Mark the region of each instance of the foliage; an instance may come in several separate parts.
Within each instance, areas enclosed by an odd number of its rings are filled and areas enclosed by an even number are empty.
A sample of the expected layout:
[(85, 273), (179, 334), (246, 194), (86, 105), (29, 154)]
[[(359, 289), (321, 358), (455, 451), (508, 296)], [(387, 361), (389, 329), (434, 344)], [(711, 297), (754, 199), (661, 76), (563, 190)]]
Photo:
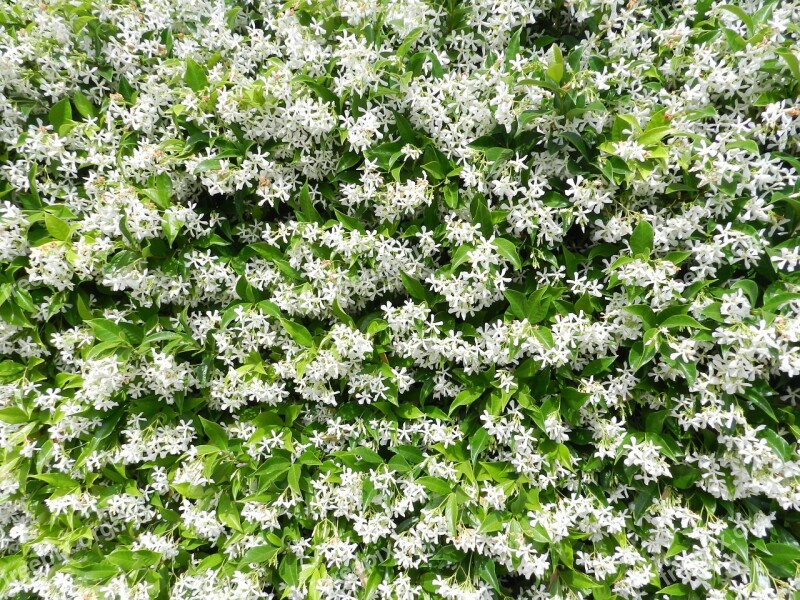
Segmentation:
[(800, 589), (800, 428), (796, 407), (800, 369), (800, 183), (800, 4), (795, 0), (672, 0), (337, 0), (278, 2), (4, 0), (0, 15), (0, 596), (10, 598), (567, 598), (789, 598)]

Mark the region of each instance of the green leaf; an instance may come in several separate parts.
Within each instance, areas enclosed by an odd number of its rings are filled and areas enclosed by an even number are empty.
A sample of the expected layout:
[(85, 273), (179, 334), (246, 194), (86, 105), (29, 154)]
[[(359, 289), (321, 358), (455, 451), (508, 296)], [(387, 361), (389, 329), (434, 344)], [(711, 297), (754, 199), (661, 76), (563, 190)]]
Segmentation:
[(505, 57), (505, 64), (508, 66), (510, 62), (516, 58), (520, 51), (520, 42), (522, 27), (518, 27), (511, 37), (508, 45), (504, 53)]
[(484, 156), (487, 161), (492, 164), (492, 169), (495, 169), (510, 159), (514, 156), (514, 151), (508, 148), (500, 147), (494, 147), (484, 150)]
[(516, 248), (515, 244), (511, 241), (504, 238), (496, 238), (493, 240), (493, 244), (497, 249), (499, 254), (513, 265), (516, 270), (522, 270), (522, 262)]
[(452, 492), (450, 484), (442, 478), (430, 476), (422, 476), (417, 479), (417, 482), (435, 494), (440, 495), (447, 495)]
[(203, 428), (203, 429), (210, 442), (215, 446), (223, 450), (228, 450), (228, 437), (224, 428), (218, 424), (208, 420), (201, 416), (198, 416)]
[(551, 330), (547, 327), (539, 326), (534, 331), (534, 336), (548, 349), (553, 348), (555, 344)]
[(300, 208), (305, 216), (313, 221), (320, 223), (324, 221), (323, 219), (317, 210), (311, 198), (307, 180), (301, 189), (299, 196)]
[(578, 134), (574, 132), (566, 131), (568, 132), (562, 132), (561, 136), (572, 144), (580, 153), (587, 161), (591, 159), (591, 155), (582, 137)]
[(344, 152), (341, 156), (337, 164), (336, 171), (338, 173), (346, 171), (350, 169), (359, 163), (363, 160), (363, 156), (361, 154), (353, 152)]
[(162, 230), (171, 247), (184, 224), (183, 220), (178, 218), (171, 212), (166, 212), (162, 220)]
[(656, 597), (660, 597), (662, 595), (676, 596), (680, 596), (684, 597), (688, 595), (691, 589), (691, 588), (684, 584), (677, 583), (663, 588), (656, 593)]
[(448, 497), (445, 510), (445, 515), (447, 520), (450, 536), (455, 537), (457, 533), (458, 515), (458, 500), (456, 494), (451, 493)]
[(634, 343), (629, 352), (629, 363), (635, 372), (653, 359), (656, 353), (656, 348), (654, 344), (649, 344), (645, 345), (642, 341)]
[(753, 28), (754, 26), (752, 18), (743, 11), (740, 7), (728, 4), (719, 6), (720, 9), (727, 11), (739, 18), (746, 27), (749, 35), (753, 35)]
[(631, 251), (634, 256), (648, 256), (653, 247), (654, 234), (652, 226), (646, 220), (642, 219), (632, 233), (630, 239), (630, 243)]
[(220, 521), (220, 522), (237, 531), (241, 532), (243, 531), (238, 510), (235, 504), (227, 493), (223, 493), (220, 497), (217, 510), (217, 515)]
[(671, 262), (676, 265), (680, 264), (688, 258), (692, 256), (693, 253), (690, 251), (673, 251), (668, 253), (664, 256), (664, 260)]
[(741, 289), (749, 299), (752, 306), (756, 305), (759, 294), (759, 285), (754, 281), (746, 279), (742, 279), (734, 283), (731, 287), (732, 290)]
[(720, 538), (724, 547), (735, 552), (747, 565), (748, 559), (748, 546), (746, 537), (738, 530), (730, 527), (721, 533)]
[(197, 92), (205, 88), (208, 84), (207, 74), (205, 68), (199, 65), (196, 61), (191, 58), (186, 58), (186, 67), (184, 77), (184, 81), (193, 91)]
[(573, 548), (571, 540), (567, 540), (559, 543), (555, 547), (557, 556), (562, 563), (571, 569), (573, 568), (574, 560)]
[(413, 299), (421, 301), (425, 301), (427, 297), (427, 292), (424, 286), (417, 280), (411, 277), (402, 271), (400, 274), (403, 285), (406, 290)]
[(366, 447), (362, 447), (355, 448), (353, 452), (362, 460), (367, 463), (374, 464), (383, 464), (384, 462), (383, 458), (379, 454), (372, 450)]
[(62, 473), (43, 473), (45, 474), (32, 475), (33, 478), (43, 481), (54, 488), (69, 489), (79, 488), (80, 486), (79, 482)]
[(413, 145), (417, 143), (417, 139), (418, 137), (412, 125), (405, 116), (398, 112), (393, 110), (392, 112), (394, 117), (398, 132), (402, 140), (407, 143)]
[(418, 447), (406, 444), (397, 446), (394, 448), (394, 452), (398, 455), (402, 456), (409, 464), (415, 465), (420, 463), (424, 460), (424, 456), (422, 452)]
[(60, 570), (76, 576), (79, 580), (97, 582), (106, 580), (120, 573), (120, 568), (115, 565), (105, 564), (94, 562), (89, 564), (83, 563), (71, 563), (65, 566), (60, 567)]
[(742, 395), (771, 419), (774, 423), (778, 423), (779, 420), (774, 411), (768, 398), (765, 397), (762, 392), (752, 387), (746, 389)]
[(761, 433), (762, 436), (779, 456), (785, 461), (790, 461), (793, 459), (794, 451), (791, 445), (773, 430), (769, 429), (765, 429)]
[(287, 476), (287, 482), (291, 490), (297, 495), (301, 495), (302, 491), (300, 485), (300, 480), (302, 472), (302, 468), (301, 464), (297, 463), (293, 463), (289, 469)]
[(286, 332), (288, 333), (293, 340), (302, 346), (308, 347), (312, 347), (314, 343), (313, 337), (306, 327), (302, 325), (286, 319), (280, 319), (281, 324)]
[(644, 146), (651, 146), (661, 141), (665, 137), (675, 131), (671, 126), (658, 126), (645, 130), (645, 132), (639, 136), (637, 142)]
[(143, 339), (143, 332), (142, 328), (132, 324), (123, 322), (118, 324), (106, 319), (91, 319), (86, 321), (91, 327), (96, 338), (105, 342), (121, 342), (127, 345), (133, 346), (137, 346), (141, 344)]
[(422, 165), (422, 168), (431, 176), (434, 181), (440, 181), (444, 179), (447, 175), (447, 173), (441, 166), (438, 162), (432, 161)]
[(258, 467), (254, 474), (259, 476), (259, 483), (264, 487), (279, 478), (289, 470), (292, 464), (288, 459), (282, 456), (276, 456), (267, 460)]
[(308, 77), (299, 77), (298, 79), (308, 87), (323, 101), (331, 104), (335, 107), (339, 107), (339, 98), (334, 92), (324, 85)]
[(495, 592), (499, 594), (501, 591), (501, 587), (497, 575), (494, 561), (486, 557), (479, 557), (480, 566), (478, 572), (479, 575), (484, 582), (488, 583)]
[(564, 582), (572, 588), (577, 589), (594, 589), (603, 587), (602, 583), (595, 580), (582, 573), (572, 570), (564, 570), (561, 575)]
[(551, 303), (550, 299), (541, 299), (537, 301), (528, 301), (527, 319), (530, 324), (537, 324), (546, 318), (550, 310)]
[(0, 409), (0, 421), (11, 424), (20, 424), (30, 421), (30, 417), (25, 411), (18, 407), (14, 406), (11, 406)]
[[(345, 323), (352, 328), (356, 328), (355, 322), (351, 316), (345, 312), (343, 310), (339, 304), (338, 300), (335, 298), (331, 306), (331, 309), (334, 314), (341, 321)], [(276, 306), (274, 310), (278, 310)]]
[(713, 105), (709, 105), (697, 110), (687, 111), (686, 115), (686, 119), (690, 121), (696, 121), (713, 118), (718, 116), (718, 113), (716, 109)]
[(398, 48), (395, 55), (400, 59), (404, 58), (414, 44), (425, 30), (425, 27), (417, 27), (407, 34), (403, 41)]
[(26, 366), (7, 360), (0, 363), (0, 380), (5, 381), (14, 380), (24, 373), (26, 368)]
[(172, 195), (172, 179), (167, 173), (163, 173), (153, 178), (152, 182), (155, 187), (145, 189), (144, 192), (158, 207), (165, 210), (169, 208)]
[(279, 567), (279, 574), (284, 583), (288, 584), (290, 586), (297, 586), (299, 582), (299, 574), (298, 561), (296, 556), (290, 553), (284, 555), (284, 556)]
[(34, 313), (37, 311), (37, 307), (28, 291), (24, 288), (14, 286), (11, 291), (17, 306), (18, 306), (28, 313)]
[(478, 529), (478, 533), (481, 534), (491, 533), (502, 530), (504, 520), (501, 516), (501, 514), (496, 511), (492, 511), (482, 520)]
[(701, 471), (698, 469), (684, 465), (678, 465), (671, 469), (673, 474), (672, 484), (675, 488), (683, 490), (691, 487), (693, 483), (699, 479), (701, 475)]
[(76, 108), (81, 115), (86, 118), (94, 116), (94, 108), (91, 102), (84, 94), (79, 91), (75, 91), (72, 100)]
[(218, 170), (222, 167), (219, 158), (210, 158), (202, 161), (196, 165), (193, 171), (194, 174), (202, 173), (206, 171), (214, 170)]
[(359, 220), (353, 217), (346, 215), (337, 209), (333, 209), (338, 221), (348, 230), (351, 231), (364, 231), (363, 227)]
[(481, 194), (476, 194), (471, 203), (470, 208), (470, 212), (474, 223), (480, 226), (482, 234), (486, 237), (490, 236), (494, 229), (491, 218), (491, 214), (487, 206), (485, 198)]
[(444, 188), (443, 194), (445, 203), (449, 208), (454, 209), (458, 208), (459, 198), (458, 185), (456, 181), (450, 181)]
[(622, 308), (625, 312), (640, 317), (647, 328), (655, 327), (656, 321), (655, 323), (656, 318), (652, 309), (646, 305), (639, 304), (637, 305), (626, 306)]
[(775, 49), (775, 53), (783, 58), (792, 74), (797, 81), (800, 82), (800, 62), (795, 54), (788, 48)]
[(72, 122), (72, 110), (70, 102), (68, 98), (65, 98), (60, 101), (51, 107), (48, 117), (51, 125), (52, 125), (55, 132), (59, 132), (62, 125)]
[(241, 562), (244, 564), (262, 564), (270, 562), (280, 552), (281, 548), (273, 546), (264, 545), (251, 548), (243, 555)]
[(784, 543), (767, 543), (766, 547), (772, 558), (787, 562), (800, 561), (800, 547)]
[(565, 387), (561, 394), (560, 410), (564, 418), (570, 423), (577, 424), (580, 416), (580, 410), (591, 395), (580, 391), (572, 387)]
[(685, 315), (674, 315), (664, 320), (660, 325), (660, 327), (669, 329), (685, 327), (695, 329), (708, 330), (708, 328), (704, 326), (691, 316)]
[(548, 77), (558, 84), (560, 84), (563, 78), (564, 72), (564, 63), (562, 51), (556, 43), (551, 46), (553, 56), (546, 71)]
[(758, 146), (756, 142), (748, 139), (738, 140), (739, 141), (729, 142), (726, 146), (727, 149), (743, 149), (756, 156), (760, 155), (760, 151)]
[(92, 319), (86, 321), (91, 327), (96, 338), (102, 341), (115, 341), (123, 339), (123, 333), (121, 328), (115, 323), (107, 319)]
[(521, 320), (526, 318), (527, 316), (528, 305), (526, 296), (520, 292), (511, 289), (507, 289), (502, 292), (507, 300), (508, 300), (511, 312), (516, 317)]
[(55, 240), (66, 241), (70, 238), (70, 227), (66, 222), (55, 216), (49, 213), (45, 213), (45, 225), (48, 232)]
[(477, 400), (483, 394), (483, 390), (467, 389), (458, 394), (451, 405), (448, 414), (452, 415), (453, 412), (458, 408), (462, 406), (468, 406)]
[(607, 371), (616, 360), (616, 356), (609, 357), (599, 358), (590, 362), (583, 370), (580, 377), (589, 377)]
[(468, 439), (468, 443), (472, 464), (476, 464), (477, 459), (480, 454), (488, 445), (490, 441), (490, 437), (485, 428), (479, 427)]
[(126, 572), (130, 572), (136, 570), (148, 569), (158, 564), (161, 560), (162, 555), (158, 552), (147, 550), (138, 550), (116, 549), (106, 556), (109, 563), (120, 567)]

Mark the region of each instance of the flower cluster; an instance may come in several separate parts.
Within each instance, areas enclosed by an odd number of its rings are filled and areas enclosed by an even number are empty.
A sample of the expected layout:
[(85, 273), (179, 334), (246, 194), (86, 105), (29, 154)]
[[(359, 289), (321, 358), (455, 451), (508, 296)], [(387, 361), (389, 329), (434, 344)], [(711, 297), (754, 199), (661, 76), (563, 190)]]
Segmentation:
[(114, 1), (4, 0), (0, 25), (0, 598), (144, 600), (599, 598), (780, 599), (800, 595), (800, 175), (800, 0), (217, 0)]

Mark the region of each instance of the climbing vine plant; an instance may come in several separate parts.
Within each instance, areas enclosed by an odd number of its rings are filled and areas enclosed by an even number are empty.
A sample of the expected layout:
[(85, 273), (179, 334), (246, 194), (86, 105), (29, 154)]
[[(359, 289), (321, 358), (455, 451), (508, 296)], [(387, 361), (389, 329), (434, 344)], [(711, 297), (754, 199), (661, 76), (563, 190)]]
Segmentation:
[(795, 0), (469, 0), (211, 1), (1, 0), (0, 22), (0, 597), (55, 599), (285, 599), (792, 598), (800, 589), (800, 425), (797, 421), (800, 365), (800, 4)]

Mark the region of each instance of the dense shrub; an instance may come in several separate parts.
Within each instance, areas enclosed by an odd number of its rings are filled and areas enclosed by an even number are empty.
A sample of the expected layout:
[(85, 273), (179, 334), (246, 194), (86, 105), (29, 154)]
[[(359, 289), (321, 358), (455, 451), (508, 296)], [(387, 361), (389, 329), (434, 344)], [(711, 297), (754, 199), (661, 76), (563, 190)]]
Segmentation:
[(648, 597), (791, 598), (800, 587), (800, 424), (796, 423), (800, 356), (800, 241), (796, 234), (800, 213), (800, 3), (793, 1), (445, 0), (221, 1), (3, 0), (0, 23), (0, 596), (50, 599), (451, 598)]

